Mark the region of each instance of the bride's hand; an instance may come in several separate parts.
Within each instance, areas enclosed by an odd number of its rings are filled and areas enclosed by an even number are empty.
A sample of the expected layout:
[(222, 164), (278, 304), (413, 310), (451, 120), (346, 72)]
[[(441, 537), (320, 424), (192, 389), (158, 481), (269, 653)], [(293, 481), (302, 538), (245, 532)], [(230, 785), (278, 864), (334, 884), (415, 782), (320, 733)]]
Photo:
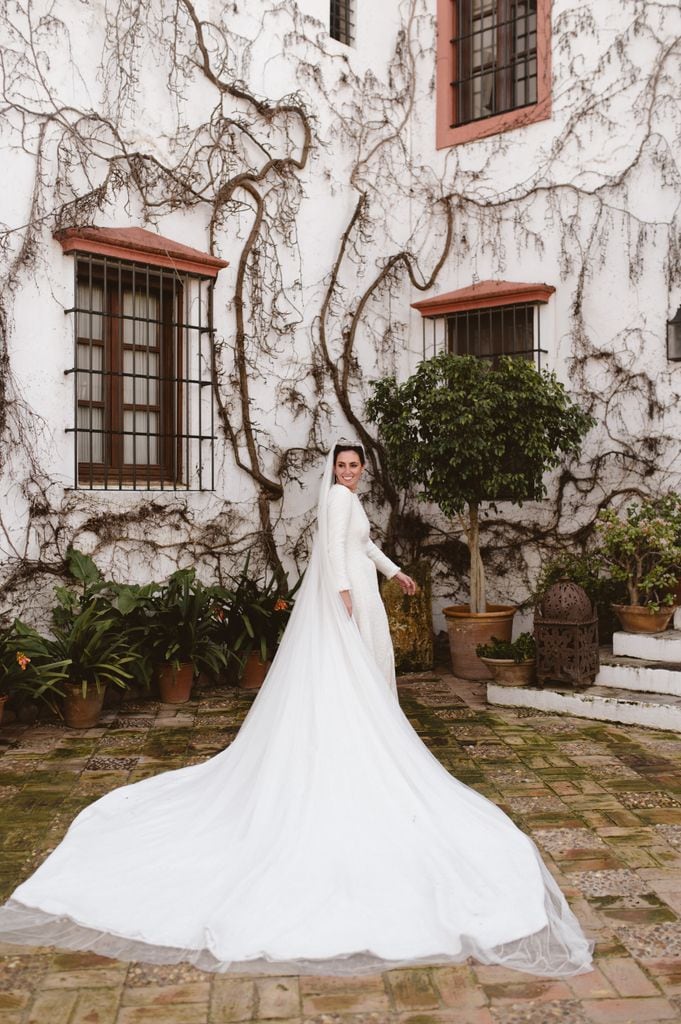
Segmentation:
[(395, 579), (405, 594), (414, 595), (418, 589), (417, 583), (409, 576), (402, 572), (398, 572), (393, 578)]
[(344, 605), (348, 613), (349, 617), (352, 617), (353, 609), (351, 596), (351, 592), (349, 590), (344, 590), (339, 592)]

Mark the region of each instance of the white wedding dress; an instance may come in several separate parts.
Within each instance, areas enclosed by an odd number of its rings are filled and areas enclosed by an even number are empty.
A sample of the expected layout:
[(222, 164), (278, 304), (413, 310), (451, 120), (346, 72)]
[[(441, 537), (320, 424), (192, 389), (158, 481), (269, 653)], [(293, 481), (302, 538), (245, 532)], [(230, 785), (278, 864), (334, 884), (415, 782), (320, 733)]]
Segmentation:
[[(367, 520), (357, 497), (332, 481), (332, 457), (328, 457), (319, 504), (317, 537), (308, 569), (276, 659), (232, 744), (207, 762), (172, 771), (112, 791), (79, 814), (60, 844), (0, 910), (0, 941), (90, 950), (122, 959), (166, 963), (188, 961), (210, 971), (349, 974), (375, 972), (409, 964), (456, 963), (468, 957), (552, 977), (589, 971), (592, 948), (534, 845), (499, 808), (451, 776), (423, 744), (398, 705), (386, 620), (378, 592), (374, 563), (390, 576), (398, 569), (369, 542)], [(355, 616), (350, 619), (338, 593), (350, 584)]]

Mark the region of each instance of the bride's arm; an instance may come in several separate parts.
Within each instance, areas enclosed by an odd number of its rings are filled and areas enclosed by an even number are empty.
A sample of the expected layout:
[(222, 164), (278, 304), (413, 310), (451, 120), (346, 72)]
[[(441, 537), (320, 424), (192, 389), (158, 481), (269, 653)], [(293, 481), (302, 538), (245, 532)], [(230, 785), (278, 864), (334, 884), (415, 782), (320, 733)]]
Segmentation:
[(349, 614), (353, 614), (350, 591), (350, 584), (347, 572), (347, 539), (352, 509), (352, 495), (348, 488), (341, 485), (333, 485), (330, 490), (328, 498), (328, 555), (336, 585)]
[(388, 579), (395, 578), (402, 590), (407, 594), (412, 594), (416, 593), (417, 585), (413, 579), (402, 572), (400, 568), (393, 562), (369, 539), (367, 545), (366, 552), (368, 556), (374, 563), (379, 571), (385, 575)]
[(381, 573), (389, 579), (401, 571), (399, 567), (378, 548), (376, 544), (369, 540), (366, 547), (366, 553), (376, 566)]

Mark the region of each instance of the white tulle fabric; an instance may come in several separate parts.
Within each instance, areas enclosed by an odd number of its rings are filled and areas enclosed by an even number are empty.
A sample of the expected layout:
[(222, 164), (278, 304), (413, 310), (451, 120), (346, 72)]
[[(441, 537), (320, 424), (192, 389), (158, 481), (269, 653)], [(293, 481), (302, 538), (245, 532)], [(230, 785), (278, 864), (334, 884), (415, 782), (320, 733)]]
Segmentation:
[(112, 791), (79, 814), (59, 846), (0, 910), (0, 941), (90, 950), (122, 959), (162, 963), (188, 961), (205, 970), (225, 972), (359, 974), (422, 963), (455, 963), (467, 958), (549, 976), (571, 975), (589, 970), (592, 948), (531, 841), (496, 806), (453, 778), (427, 749), (409, 723), (341, 602), (328, 555), (327, 497), (333, 478), (329, 459), (322, 484), (317, 538), (308, 570), (277, 657), (231, 746), (205, 763), (168, 772)]

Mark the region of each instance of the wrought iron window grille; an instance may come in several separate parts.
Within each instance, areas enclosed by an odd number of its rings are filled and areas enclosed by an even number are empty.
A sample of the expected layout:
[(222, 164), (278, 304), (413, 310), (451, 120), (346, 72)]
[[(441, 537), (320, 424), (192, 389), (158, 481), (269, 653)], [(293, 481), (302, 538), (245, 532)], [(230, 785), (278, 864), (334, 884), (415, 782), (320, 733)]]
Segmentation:
[(533, 361), (539, 370), (542, 365), (542, 358), (548, 354), (541, 344), (539, 307), (534, 303), (518, 303), (509, 305), (468, 310), (430, 317), (423, 320), (423, 358), (444, 351), (458, 355), (471, 355), (493, 361), (504, 355), (523, 358)]
[(67, 431), (74, 434), (74, 479), (76, 489), (190, 491), (214, 490), (215, 425), (212, 387), (215, 375), (213, 336), (213, 280), (196, 274), (107, 256), (77, 253), (74, 262), (74, 306), (65, 312), (73, 316), (74, 332), (73, 365), (64, 372), (74, 377), (74, 426)]
[(329, 33), (331, 37), (348, 46), (352, 45), (354, 41), (354, 0), (330, 0), (330, 24)]
[(455, 6), (455, 34), (451, 41), (453, 47), (455, 76), (452, 86), (454, 93), (454, 127), (462, 125), (537, 103), (538, 94), (537, 67), (537, 0), (452, 0)]

